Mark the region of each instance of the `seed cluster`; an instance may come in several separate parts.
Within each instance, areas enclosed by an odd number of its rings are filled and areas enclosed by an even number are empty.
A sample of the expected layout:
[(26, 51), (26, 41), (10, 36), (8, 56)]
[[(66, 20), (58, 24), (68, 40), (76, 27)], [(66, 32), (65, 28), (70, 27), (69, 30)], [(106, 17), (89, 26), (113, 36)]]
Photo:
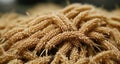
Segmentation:
[(40, 16), (34, 17), (33, 16), (29, 18), (27, 17), (26, 16), (27, 20), (20, 20), (10, 29), (0, 35), (0, 64), (119, 64), (120, 62), (120, 16), (114, 16), (116, 15), (111, 16), (109, 15), (110, 13), (109, 12), (105, 14), (103, 12), (97, 11), (100, 10), (94, 7), (95, 6), (87, 5), (75, 4), (71, 4), (65, 8), (56, 12)]

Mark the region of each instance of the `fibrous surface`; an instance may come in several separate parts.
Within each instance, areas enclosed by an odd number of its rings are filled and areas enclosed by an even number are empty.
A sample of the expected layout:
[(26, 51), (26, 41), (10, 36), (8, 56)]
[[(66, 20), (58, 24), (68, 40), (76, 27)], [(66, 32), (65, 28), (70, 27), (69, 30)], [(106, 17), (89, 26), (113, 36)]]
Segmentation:
[[(120, 16), (114, 15), (108, 12), (101, 11), (93, 6), (89, 5), (73, 4), (72, 4), (60, 10), (52, 13), (47, 14), (34, 17), (27, 18), (27, 20), (21, 20), (14, 25), (10, 28), (5, 30), (5, 26), (0, 26), (1, 32), (2, 32), (0, 36), (0, 64), (7, 64), (5, 63), (12, 64), (119, 64), (120, 62)], [(9, 18), (8, 22), (11, 19)], [(1, 31), (6, 31), (4, 32)]]

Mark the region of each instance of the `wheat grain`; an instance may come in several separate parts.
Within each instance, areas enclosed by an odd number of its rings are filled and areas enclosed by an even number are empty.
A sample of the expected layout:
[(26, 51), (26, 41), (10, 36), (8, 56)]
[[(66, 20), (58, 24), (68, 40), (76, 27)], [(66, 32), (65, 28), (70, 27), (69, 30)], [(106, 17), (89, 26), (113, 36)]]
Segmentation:
[[(35, 46), (39, 41), (39, 39), (37, 38), (28, 38), (27, 40), (23, 41), (17, 43), (12, 45), (12, 47), (7, 51), (9, 52), (10, 50), (11, 53), (15, 51), (14, 55), (15, 54), (18, 54), (24, 50), (31, 47)], [(16, 44), (17, 44), (17, 45), (16, 46)], [(12, 50), (13, 50), (13, 51), (12, 52)]]
[(60, 33), (62, 31), (60, 29), (56, 29), (54, 30), (53, 30), (48, 33), (42, 38), (41, 38), (40, 42), (36, 45), (34, 52), (38, 52), (37, 51), (41, 50), (41, 48), (45, 45), (48, 40), (49, 40), (54, 36)]
[(31, 35), (32, 34), (37, 31), (44, 28), (45, 26), (49, 24), (49, 22), (43, 22), (41, 23), (36, 25), (24, 30), (23, 32), (19, 32), (14, 35), (8, 40), (6, 42), (3, 47), (7, 47), (5, 48), (7, 49), (13, 44), (19, 40), (20, 40)]
[(57, 15), (59, 16), (61, 20), (65, 23), (68, 28), (68, 30), (73, 31), (73, 30), (77, 30), (77, 29), (73, 24), (67, 17), (62, 14), (58, 13)]
[(120, 23), (118, 21), (114, 21), (110, 19), (108, 19), (107, 23), (114, 27), (119, 28), (120, 28)]
[[(119, 44), (120, 34), (119, 30), (120, 25), (119, 21), (120, 21), (119, 17), (113, 15), (110, 17), (108, 12), (102, 11), (94, 7), (89, 5), (73, 4), (59, 11), (40, 16), (41, 15), (36, 15), (18, 17), (14, 16), (14, 15), (10, 17), (6, 15), (1, 17), (0, 21), (5, 21), (4, 25), (0, 28), (0, 64), (7, 64), (5, 63), (12, 64), (14, 63), (19, 64), (104, 64), (119, 64), (120, 58), (120, 49)], [(8, 21), (13, 21), (11, 22), (8, 25)], [(101, 14), (98, 12), (102, 12)]]
[(98, 19), (95, 19), (91, 20), (87, 22), (79, 29), (80, 33), (86, 33), (91, 30), (95, 28), (94, 27), (98, 26), (98, 22), (100, 22), (100, 20)]
[(103, 34), (96, 32), (93, 32), (89, 33), (90, 38), (96, 39), (101, 42), (101, 41), (105, 40), (105, 36)]
[(23, 31), (25, 32), (22, 32), (26, 34), (26, 35), (30, 35), (38, 31), (39, 30), (43, 29), (50, 24), (52, 23), (49, 21), (44, 21), (34, 26), (32, 26), (29, 28)]
[[(96, 53), (97, 55), (97, 50), (96, 52), (95, 48), (87, 47), (87, 56), (89, 56), (90, 57), (95, 55)], [(100, 50), (99, 46), (98, 48), (96, 45), (97, 49), (99, 48)]]
[(77, 59), (79, 60), (75, 63), (73, 64), (89, 64), (89, 58), (79, 58), (81, 59)]
[(87, 51), (85, 46), (83, 47), (82, 45), (81, 50), (79, 54), (80, 55), (79, 59), (82, 58), (86, 57), (87, 55)]
[(5, 40), (9, 39), (9, 38), (18, 32), (24, 31), (23, 30), (23, 28), (16, 28), (14, 29), (13, 29), (9, 31), (3, 35), (3, 38), (5, 38)]
[(29, 22), (28, 26), (33, 26), (40, 23), (41, 22), (46, 21), (50, 22), (48, 21), (53, 21), (51, 19), (51, 15), (43, 15), (45, 16), (40, 16), (34, 19), (33, 21)]
[(119, 46), (120, 44), (120, 39), (119, 41), (120, 37), (120, 33), (119, 30), (114, 28), (111, 32), (112, 35), (114, 39), (116, 44)]
[(78, 60), (79, 56), (78, 52), (79, 52), (77, 47), (74, 47), (71, 52), (70, 56), (70, 60), (73, 64), (74, 63)]
[(85, 5), (81, 7), (77, 7), (66, 14), (66, 18), (67, 16), (70, 20), (70, 18), (74, 18), (77, 14), (83, 11), (90, 10), (92, 9), (92, 7), (87, 5)]
[(55, 24), (59, 26), (60, 27), (62, 31), (66, 31), (69, 30), (67, 26), (65, 24), (56, 14), (52, 14), (52, 18)]
[(54, 37), (49, 41), (47, 43), (45, 47), (45, 49), (52, 49), (50, 48), (55, 47), (55, 45), (59, 44), (63, 41), (67, 39), (75, 38), (80, 40), (91, 46), (95, 45), (94, 44), (94, 42), (87, 37), (82, 34), (78, 31), (79, 32), (74, 32), (70, 31), (72, 32), (64, 32), (60, 34), (59, 34)]
[[(49, 19), (47, 18), (52, 19), (50, 21), (54, 23), (60, 27), (63, 31), (65, 30), (66, 32), (67, 28), (67, 27), (61, 19), (54, 13), (52, 13), (51, 16), (49, 16), (45, 17), (46, 20), (46, 18)], [(40, 22), (41, 19), (45, 20), (43, 19), (45, 18), (40, 18), (42, 17), (39, 18), (35, 21), (30, 23), (34, 23), (36, 24)], [(34, 24), (33, 24), (33, 25), (34, 25)]]
[(85, 11), (80, 13), (73, 19), (73, 23), (77, 28), (79, 23), (80, 25), (82, 21), (85, 16), (88, 15), (89, 11)]
[(80, 6), (80, 4), (74, 4), (70, 5), (59, 12), (63, 12), (61, 13), (65, 14), (69, 12), (73, 9)]
[(118, 16), (114, 16), (116, 17), (111, 17), (111, 19), (116, 21), (120, 21), (120, 17)]
[(111, 28), (107, 27), (98, 27), (94, 29), (96, 30), (95, 31), (105, 34), (110, 35), (111, 33)]
[(60, 48), (56, 54), (62, 53), (60, 54), (66, 54), (72, 47), (71, 43), (69, 42), (65, 42), (63, 46)]
[(52, 24), (48, 26), (42, 30), (40, 30), (29, 37), (30, 38), (41, 38), (42, 37), (47, 33), (52, 30), (56, 28), (56, 26)]
[(16, 58), (16, 56), (14, 55), (9, 54), (5, 54), (5, 55), (0, 56), (0, 64), (2, 64), (11, 60)]
[(6, 64), (23, 64), (23, 62), (22, 61), (17, 59), (14, 59), (10, 61)]
[(52, 64), (58, 64), (60, 60), (60, 54), (66, 55), (66, 54), (72, 47), (71, 43), (69, 42), (65, 42), (63, 46), (58, 50), (58, 53), (57, 51), (55, 57), (51, 63)]
[[(111, 42), (106, 40), (103, 34), (102, 34), (95, 32), (91, 32), (90, 35), (91, 38), (96, 39), (100, 42), (102, 42), (100, 43), (106, 47), (104, 48), (110, 49), (108, 50), (115, 49), (117, 51), (118, 50), (115, 45), (114, 45), (111, 43), (112, 41)], [(93, 35), (92, 36), (92, 34), (93, 34)]]
[(24, 55), (22, 56), (26, 58), (25, 59), (29, 60), (33, 60), (39, 57), (36, 56), (32, 54), (34, 53), (30, 52), (32, 51), (26, 50), (24, 51), (23, 51), (22, 55)]
[(81, 44), (79, 40), (75, 39), (74, 41), (71, 39), (68, 40), (72, 42), (71, 44), (75, 46), (76, 47), (81, 47)]
[(1, 45), (0, 47), (0, 56), (4, 54), (5, 52), (5, 51)]
[(102, 40), (102, 45), (106, 47), (105, 48), (109, 49), (107, 50), (112, 50), (119, 51), (117, 47), (111, 43), (113, 41), (107, 40), (109, 41), (105, 40), (103, 42)]
[(98, 18), (104, 21), (107, 21), (107, 18), (103, 15), (98, 13), (97, 14), (95, 10), (91, 10), (89, 14), (83, 19), (87, 20), (94, 19), (94, 18)]
[(60, 54), (61, 60), (63, 63), (67, 64), (71, 64), (68, 59), (68, 57), (64, 56), (66, 55)]
[(118, 58), (115, 56), (118, 54), (114, 54), (116, 53), (112, 50), (108, 50), (110, 51), (104, 51), (100, 53), (99, 53), (95, 56), (94, 56), (90, 59), (90, 63), (96, 62), (101, 60), (99, 59), (107, 58), (114, 57)]
[(105, 59), (104, 62), (106, 64), (118, 64), (116, 62), (111, 59)]
[(43, 56), (45, 57), (40, 57), (30, 61), (24, 64), (48, 64), (52, 57), (50, 56)]

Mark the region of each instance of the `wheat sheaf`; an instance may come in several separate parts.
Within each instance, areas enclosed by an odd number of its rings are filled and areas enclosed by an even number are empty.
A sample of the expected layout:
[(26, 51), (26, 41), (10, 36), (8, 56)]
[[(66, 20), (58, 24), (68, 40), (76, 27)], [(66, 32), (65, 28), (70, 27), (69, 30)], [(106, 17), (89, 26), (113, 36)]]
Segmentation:
[(21, 27), (15, 27), (12, 29), (3, 34), (0, 38), (0, 64), (120, 64), (120, 17), (114, 16), (109, 16), (98, 12), (97, 8), (93, 7), (95, 6), (87, 5), (75, 4), (71, 4), (63, 9), (52, 13), (36, 17), (31, 20), (24, 22), (25, 27), (19, 28)]

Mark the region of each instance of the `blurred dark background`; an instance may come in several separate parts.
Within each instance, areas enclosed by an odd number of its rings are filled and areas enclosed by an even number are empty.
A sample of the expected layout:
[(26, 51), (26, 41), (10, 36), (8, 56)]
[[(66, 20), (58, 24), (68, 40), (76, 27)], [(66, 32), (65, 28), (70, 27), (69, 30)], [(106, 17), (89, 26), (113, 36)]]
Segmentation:
[(95, 5), (95, 6), (104, 8), (108, 10), (113, 10), (117, 7), (120, 7), (120, 0), (0, 0), (0, 12), (7, 12), (12, 11), (20, 13), (24, 13), (26, 9), (27, 10), (29, 8), (30, 8), (36, 4), (41, 3), (51, 3), (49, 2), (54, 3), (64, 6), (66, 6), (69, 2), (70, 4), (73, 3), (81, 3), (85, 4), (83, 3), (91, 4)]

